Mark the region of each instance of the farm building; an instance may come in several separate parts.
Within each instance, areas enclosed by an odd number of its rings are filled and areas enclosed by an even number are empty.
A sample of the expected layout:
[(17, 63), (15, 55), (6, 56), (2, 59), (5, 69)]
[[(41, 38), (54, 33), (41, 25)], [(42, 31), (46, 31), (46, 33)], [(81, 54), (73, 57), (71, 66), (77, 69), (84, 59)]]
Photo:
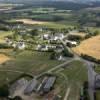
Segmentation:
[(46, 83), (43, 88), (44, 93), (46, 93), (50, 91), (54, 84), (56, 80), (56, 77), (49, 77), (46, 82)]
[(11, 85), (9, 89), (10, 93), (10, 95), (13, 95), (15, 91), (23, 87), (26, 88), (26, 87), (28, 83), (29, 82), (25, 79), (23, 78), (19, 80), (15, 82), (15, 83)]
[(30, 81), (24, 91), (24, 94), (31, 94), (32, 92), (37, 90), (38, 83), (36, 79), (34, 79)]

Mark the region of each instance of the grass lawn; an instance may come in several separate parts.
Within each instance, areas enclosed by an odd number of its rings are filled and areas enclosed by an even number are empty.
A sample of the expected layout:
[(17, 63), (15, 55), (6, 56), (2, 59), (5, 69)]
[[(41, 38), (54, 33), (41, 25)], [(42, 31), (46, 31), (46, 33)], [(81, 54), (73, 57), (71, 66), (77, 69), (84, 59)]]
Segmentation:
[(100, 90), (97, 90), (96, 93), (96, 100), (100, 100)]
[[(68, 86), (69, 88), (70, 86), (71, 90), (68, 98), (68, 100), (78, 100), (79, 98), (80, 87), (82, 86), (83, 82), (87, 80), (87, 70), (83, 63), (79, 61), (74, 61), (68, 65), (68, 67), (58, 73), (58, 74), (61, 78), (61, 74), (62, 74), (66, 77), (67, 83), (65, 81), (65, 86), (63, 85), (64, 86), (60, 89), (63, 91), (66, 91)], [(60, 79), (58, 78), (57, 83), (58, 87), (60, 83), (61, 85), (63, 83), (65, 79), (64, 78)], [(61, 92), (61, 95), (64, 95), (65, 92)], [(65, 87), (66, 85), (66, 89)]]
[[(4, 63), (5, 64), (0, 65), (0, 70), (9, 70), (18, 71), (33, 73), (33, 75), (36, 75), (42, 73), (42, 72), (54, 67), (58, 65), (59, 64), (64, 63), (61, 61), (54, 60), (50, 60), (50, 57), (49, 59), (51, 53), (40, 52), (32, 51), (27, 51), (15, 52), (11, 51), (10, 53), (10, 50), (8, 55), (10, 55), (13, 59), (9, 61)], [(1, 77), (11, 77), (8, 75), (6, 76), (4, 71), (4, 73), (2, 73), (0, 72), (1, 73)], [(1, 83), (2, 81), (2, 80), (0, 81)]]

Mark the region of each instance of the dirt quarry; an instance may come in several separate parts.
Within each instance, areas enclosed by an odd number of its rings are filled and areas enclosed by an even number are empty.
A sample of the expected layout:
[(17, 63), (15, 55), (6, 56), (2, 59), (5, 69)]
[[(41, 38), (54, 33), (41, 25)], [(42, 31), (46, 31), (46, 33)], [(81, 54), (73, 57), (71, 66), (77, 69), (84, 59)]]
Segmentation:
[(74, 48), (73, 47), (73, 51), (80, 55), (81, 54), (85, 54), (93, 57), (97, 59), (100, 59), (100, 35), (98, 36), (96, 36), (89, 39), (85, 40), (78, 46)]
[(40, 21), (36, 21), (29, 19), (19, 19), (15, 21), (19, 22), (23, 22), (25, 24), (34, 24), (32, 25), (37, 24), (43, 24), (47, 22)]
[(3, 54), (0, 54), (0, 64), (1, 64), (9, 60), (11, 59), (7, 56)]

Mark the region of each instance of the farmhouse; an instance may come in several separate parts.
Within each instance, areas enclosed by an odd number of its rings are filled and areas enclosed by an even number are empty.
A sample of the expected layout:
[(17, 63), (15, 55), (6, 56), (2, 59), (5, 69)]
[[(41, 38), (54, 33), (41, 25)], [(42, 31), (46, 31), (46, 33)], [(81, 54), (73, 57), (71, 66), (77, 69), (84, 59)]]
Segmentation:
[(52, 38), (49, 40), (54, 41), (52, 40), (56, 41), (60, 39), (63, 39), (65, 37), (63, 33), (58, 33), (56, 34), (50, 37)]
[(49, 40), (51, 38), (49, 34), (44, 34), (43, 36), (43, 40)]
[(39, 45), (41, 44), (37, 45), (37, 46), (36, 50), (43, 51), (49, 51), (51, 49), (55, 49), (56, 47), (57, 46), (49, 45)]
[(18, 42), (17, 44), (17, 48), (21, 50), (24, 49), (25, 49), (25, 43), (23, 42)]
[(66, 45), (69, 46), (77, 46), (79, 44), (75, 41), (66, 40)]

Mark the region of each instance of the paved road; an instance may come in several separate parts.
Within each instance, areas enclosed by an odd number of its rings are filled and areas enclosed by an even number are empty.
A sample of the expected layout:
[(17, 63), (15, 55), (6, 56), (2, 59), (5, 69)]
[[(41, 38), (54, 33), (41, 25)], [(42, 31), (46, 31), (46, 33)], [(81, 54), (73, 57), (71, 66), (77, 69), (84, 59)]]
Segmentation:
[(86, 65), (87, 65), (88, 73), (88, 82), (89, 86), (88, 84), (89, 88), (88, 90), (89, 92), (90, 100), (94, 100), (94, 92), (95, 88), (94, 90), (95, 80), (96, 72), (94, 71), (93, 66), (94, 64), (88, 61), (85, 61)]
[[(74, 54), (74, 58), (79, 60), (83, 62), (86, 66), (88, 71), (88, 79), (89, 87), (88, 91), (89, 91), (90, 100), (94, 100), (94, 91), (95, 79), (96, 73), (93, 68), (94, 65), (95, 64), (89, 61), (85, 60), (78, 55), (73, 51), (71, 49), (67, 49), (69, 50)], [(64, 41), (60, 41), (64, 44), (65, 45)]]

